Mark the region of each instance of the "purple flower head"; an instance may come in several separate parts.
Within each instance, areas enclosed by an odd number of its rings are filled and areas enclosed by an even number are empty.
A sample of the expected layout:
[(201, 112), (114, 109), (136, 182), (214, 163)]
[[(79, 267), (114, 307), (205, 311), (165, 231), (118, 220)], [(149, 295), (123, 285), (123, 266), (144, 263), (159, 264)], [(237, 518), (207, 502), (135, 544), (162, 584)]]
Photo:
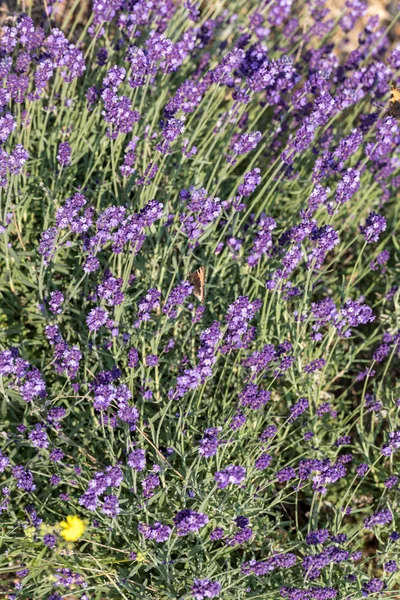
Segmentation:
[(210, 540), (213, 541), (217, 541), (221, 539), (224, 535), (224, 531), (223, 528), (217, 527), (210, 533)]
[(145, 451), (141, 449), (137, 449), (133, 451), (128, 455), (128, 457), (127, 464), (132, 468), (136, 470), (136, 471), (140, 471), (144, 470), (146, 463), (145, 455)]
[(118, 500), (117, 496), (114, 495), (104, 496), (103, 504), (101, 508), (102, 511), (105, 515), (113, 518), (117, 516), (121, 511)]
[(236, 160), (235, 156), (240, 155), (246, 154), (255, 149), (258, 144), (261, 140), (262, 136), (261, 132), (257, 131), (256, 132), (239, 135), (234, 140), (231, 147), (234, 154), (234, 156), (227, 157), (230, 164), (235, 164)]
[(368, 596), (368, 595), (377, 593), (381, 592), (385, 585), (383, 581), (379, 579), (375, 578), (374, 578), (363, 584), (362, 588), (362, 592), (363, 596)]
[(217, 482), (218, 488), (222, 489), (226, 488), (229, 484), (239, 485), (245, 480), (246, 476), (246, 469), (243, 467), (235, 465), (230, 465), (220, 471), (215, 473), (214, 478)]
[(56, 448), (52, 450), (49, 457), (50, 461), (55, 462), (60, 462), (64, 458), (64, 454), (60, 449)]
[(156, 355), (150, 354), (145, 357), (145, 363), (147, 366), (154, 367), (158, 365), (158, 356)]
[(159, 543), (167, 541), (170, 536), (171, 532), (171, 528), (167, 525), (163, 525), (159, 522), (156, 522), (152, 525), (145, 524), (143, 523), (139, 523), (138, 529), (141, 534), (147, 539), (152, 539)]
[(86, 322), (90, 331), (96, 332), (103, 326), (107, 323), (109, 316), (106, 310), (98, 307), (93, 309), (89, 312), (87, 317)]
[(366, 529), (373, 529), (374, 526), (388, 524), (392, 522), (393, 518), (391, 511), (388, 509), (383, 509), (375, 513), (370, 517), (366, 518), (364, 521), (364, 525)]
[(213, 598), (218, 597), (222, 589), (221, 584), (217, 581), (212, 581), (205, 579), (195, 579), (191, 590), (192, 597), (196, 600), (204, 600), (208, 598)]
[(386, 272), (386, 268), (384, 268), (384, 267), (390, 258), (390, 254), (388, 250), (383, 250), (383, 251), (379, 253), (377, 257), (371, 261), (369, 266), (372, 271), (375, 271), (379, 269), (379, 267), (383, 267), (381, 269), (382, 273)]
[(242, 196), (250, 196), (254, 191), (261, 181), (260, 170), (259, 168), (255, 168), (244, 175), (244, 181), (238, 188), (238, 193)]
[(381, 233), (386, 230), (387, 223), (385, 217), (375, 212), (371, 212), (367, 218), (366, 222), (364, 226), (360, 226), (360, 231), (364, 236), (366, 243), (377, 242)]
[(27, 469), (19, 465), (12, 468), (12, 476), (16, 479), (18, 488), (28, 492), (32, 492), (36, 489), (36, 485), (34, 482), (32, 473)]
[(139, 357), (138, 352), (136, 348), (133, 347), (129, 349), (128, 354), (128, 367), (132, 368), (136, 367), (139, 361)]
[(41, 234), (41, 238), (40, 243), (38, 249), (38, 253), (43, 256), (45, 264), (49, 264), (52, 259), (54, 255), (55, 249), (55, 241), (59, 230), (55, 227), (46, 230)]
[(384, 481), (384, 484), (387, 489), (390, 489), (396, 486), (398, 482), (398, 477), (396, 476), (391, 476)]
[(50, 309), (53, 314), (61, 314), (62, 311), (61, 306), (64, 301), (64, 296), (61, 291), (56, 290), (56, 291), (51, 292), (50, 296), (49, 305)]
[(154, 491), (160, 484), (161, 483), (159, 477), (156, 475), (150, 474), (142, 481), (143, 495), (147, 500), (153, 496), (154, 496)]
[(113, 88), (106, 88), (103, 91), (101, 95), (104, 105), (104, 109), (102, 112), (105, 122), (109, 124), (106, 135), (112, 139), (116, 139), (121, 134), (125, 134), (130, 132), (135, 124), (140, 120), (141, 116), (137, 110), (132, 110), (131, 105), (131, 100), (126, 96), (118, 96)]
[(309, 403), (308, 399), (303, 397), (304, 398), (300, 398), (298, 402), (290, 409), (290, 416), (288, 420), (289, 422), (293, 422), (294, 421), (309, 408)]
[(57, 159), (60, 165), (64, 167), (69, 165), (71, 161), (72, 150), (70, 144), (67, 142), (61, 142), (58, 149)]
[(318, 370), (320, 370), (324, 367), (326, 363), (325, 359), (321, 358), (311, 361), (309, 364), (305, 365), (304, 370), (307, 373), (312, 373)]
[(209, 519), (208, 519), (207, 515), (200, 513), (187, 509), (183, 509), (176, 514), (173, 519), (175, 525), (177, 530), (177, 535), (181, 537), (187, 535), (191, 532), (196, 532), (207, 524)]
[(143, 321), (148, 321), (150, 318), (150, 311), (154, 310), (160, 306), (160, 302), (161, 292), (154, 288), (150, 288), (147, 292), (146, 296), (141, 299), (138, 304), (138, 319), (135, 323), (135, 327), (139, 327), (140, 323)]
[(252, 302), (245, 296), (239, 296), (239, 298), (232, 304), (229, 307), (226, 315), (227, 329), (224, 340), (224, 344), (220, 348), (220, 352), (225, 355), (233, 349), (246, 348), (252, 338), (247, 335), (252, 332), (249, 326), (249, 322), (260, 308), (262, 303), (259, 299)]
[(62, 207), (59, 208), (56, 214), (56, 224), (59, 229), (70, 228), (73, 232), (81, 233), (82, 231), (80, 227), (81, 222), (78, 215), (81, 210), (86, 203), (84, 195), (80, 193), (76, 193), (72, 197), (67, 199)]
[(375, 317), (372, 312), (371, 308), (365, 304), (362, 304), (360, 300), (357, 301), (347, 300), (341, 310), (341, 320), (337, 324), (337, 329), (339, 333), (342, 333), (346, 325), (354, 327), (374, 321)]
[(3, 473), (10, 463), (10, 461), (0, 450), (0, 473)]
[(276, 473), (276, 477), (278, 481), (278, 482), (283, 483), (290, 480), (295, 478), (296, 476), (296, 472), (294, 468), (292, 467), (287, 467), (280, 470)]
[(384, 564), (384, 566), (385, 570), (389, 573), (393, 573), (397, 571), (398, 569), (398, 567), (396, 561), (392, 560), (389, 561)]
[(272, 232), (276, 227), (276, 221), (272, 218), (262, 214), (258, 222), (258, 231), (254, 241), (251, 253), (247, 260), (248, 264), (252, 267), (256, 266), (263, 255), (267, 253), (272, 247)]
[(214, 456), (217, 452), (220, 442), (217, 437), (222, 429), (221, 427), (216, 427), (212, 428), (205, 429), (204, 433), (204, 437), (200, 440), (199, 445), (199, 452), (200, 456), (207, 458)]
[(53, 549), (56, 545), (57, 539), (54, 535), (50, 534), (46, 534), (43, 538), (43, 542), (48, 548)]
[(82, 75), (86, 68), (82, 52), (66, 39), (63, 33), (59, 29), (53, 28), (50, 34), (46, 40), (45, 45), (55, 66), (61, 68), (61, 76), (67, 83), (72, 81), (73, 79)]
[(187, 281), (185, 281), (173, 289), (169, 295), (165, 304), (163, 308), (163, 313), (169, 317), (173, 319), (178, 316), (178, 312), (176, 307), (183, 304), (185, 299), (190, 296), (193, 290), (193, 286)]
[(258, 470), (263, 470), (265, 469), (271, 464), (272, 460), (272, 456), (268, 455), (267, 453), (263, 453), (255, 462), (255, 468)]
[(367, 464), (363, 463), (359, 465), (356, 470), (358, 476), (360, 477), (364, 477), (368, 471), (369, 470), (369, 466)]
[(330, 538), (330, 534), (328, 530), (326, 529), (323, 529), (319, 530), (311, 531), (306, 537), (306, 543), (309, 545), (313, 545), (322, 544)]

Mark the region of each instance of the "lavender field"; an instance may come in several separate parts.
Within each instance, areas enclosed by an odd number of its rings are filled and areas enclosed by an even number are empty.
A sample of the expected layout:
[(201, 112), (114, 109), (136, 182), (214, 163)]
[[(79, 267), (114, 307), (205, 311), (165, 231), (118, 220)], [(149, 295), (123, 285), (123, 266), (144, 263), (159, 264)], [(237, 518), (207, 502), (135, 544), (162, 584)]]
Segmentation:
[(362, 0), (348, 0), (338, 12), (323, 0), (95, 0), (91, 3), (41, 0), (19, 3), (3, 16), (0, 37), (0, 542), (0, 598), (59, 600), (207, 600), (351, 600), (400, 598), (400, 236), (400, 5), (377, 16)]

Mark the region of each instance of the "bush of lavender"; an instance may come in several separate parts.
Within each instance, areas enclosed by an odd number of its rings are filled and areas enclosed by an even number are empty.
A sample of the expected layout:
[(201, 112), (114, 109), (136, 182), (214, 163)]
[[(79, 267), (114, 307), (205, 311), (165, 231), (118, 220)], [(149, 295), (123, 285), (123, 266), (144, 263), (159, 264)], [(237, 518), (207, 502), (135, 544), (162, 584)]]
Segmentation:
[[(1, 430), (0, 475), (1, 542), (0, 591), (8, 599), (249, 599), (328, 600), (400, 597), (397, 567), (400, 547), (398, 453), (400, 449), (399, 322), (399, 263), (400, 109), (390, 98), (391, 86), (400, 85), (400, 48), (393, 36), (399, 14), (380, 22), (360, 0), (348, 0), (340, 15), (332, 15), (323, 0), (291, 1), (94, 0), (89, 10), (77, 0), (67, 5), (48, 1), (31, 12), (11, 14), (2, 27), (0, 41), (0, 204), (1, 208), (0, 351)], [(345, 40), (356, 26), (359, 40), (350, 51)]]

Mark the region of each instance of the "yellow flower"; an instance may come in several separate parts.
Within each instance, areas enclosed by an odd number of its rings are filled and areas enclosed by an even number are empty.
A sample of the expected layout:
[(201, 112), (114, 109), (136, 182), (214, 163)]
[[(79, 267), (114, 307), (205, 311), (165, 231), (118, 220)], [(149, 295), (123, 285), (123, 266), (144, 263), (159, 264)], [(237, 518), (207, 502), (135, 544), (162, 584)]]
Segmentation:
[(83, 534), (85, 530), (85, 524), (78, 516), (74, 515), (75, 516), (68, 515), (65, 521), (60, 522), (60, 525), (63, 530), (60, 535), (67, 541), (77, 541)]
[(139, 562), (144, 562), (146, 560), (145, 555), (144, 553), (138, 552), (136, 556), (136, 561)]

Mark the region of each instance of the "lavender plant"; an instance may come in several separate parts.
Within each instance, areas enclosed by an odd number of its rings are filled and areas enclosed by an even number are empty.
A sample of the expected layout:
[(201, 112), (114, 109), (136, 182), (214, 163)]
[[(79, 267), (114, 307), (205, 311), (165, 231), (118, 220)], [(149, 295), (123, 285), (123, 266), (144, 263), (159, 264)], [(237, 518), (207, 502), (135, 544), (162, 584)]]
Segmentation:
[[(368, 16), (363, 1), (348, 0), (339, 18), (333, 18), (323, 0), (307, 2), (249, 0), (244, 1), (94, 0), (88, 14), (77, 0), (59, 17), (60, 2), (47, 0), (36, 16), (29, 6), (5, 20), (0, 37), (0, 216), (0, 332), (1, 450), (0, 454), (1, 590), (7, 599), (210, 599), (327, 600), (398, 597), (400, 533), (397, 453), (400, 449), (399, 326), (399, 244), (400, 124), (388, 109), (391, 85), (400, 85), (400, 47), (392, 37), (400, 12), (389, 22)], [(187, 276), (203, 265), (206, 270), (205, 303), (198, 302)], [(357, 47), (346, 52), (344, 42), (349, 31), (363, 23)]]

